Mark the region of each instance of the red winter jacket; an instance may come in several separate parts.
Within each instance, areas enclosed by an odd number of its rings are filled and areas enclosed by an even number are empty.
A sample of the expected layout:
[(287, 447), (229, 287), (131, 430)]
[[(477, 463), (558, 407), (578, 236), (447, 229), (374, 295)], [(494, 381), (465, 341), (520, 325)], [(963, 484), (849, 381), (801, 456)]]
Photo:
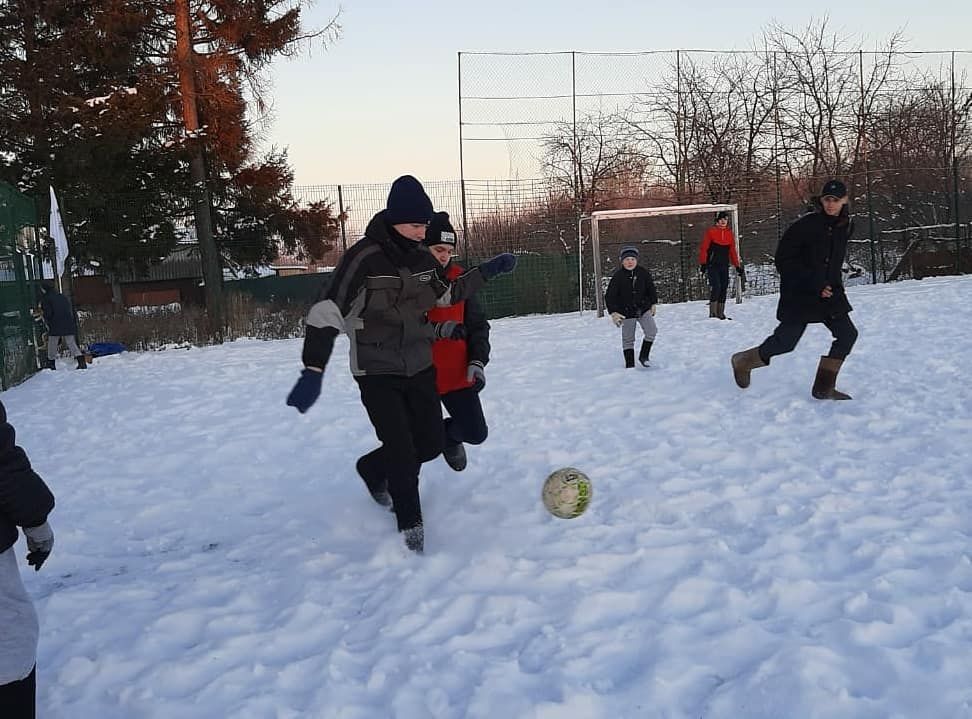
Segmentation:
[(733, 233), (728, 227), (722, 228), (713, 225), (705, 233), (699, 254), (699, 265), (731, 263), (734, 267), (739, 267), (740, 263), (736, 250)]
[[(467, 366), (475, 360), (485, 366), (489, 359), (489, 325), (477, 299), (473, 296), (467, 299), (446, 307), (435, 307), (427, 312), (429, 322), (437, 323), (450, 320), (464, 324), (468, 337), (463, 340), (439, 339), (432, 344), (432, 358), (436, 371), (437, 390), (440, 395), (470, 387), (472, 383), (466, 380)], [(450, 282), (461, 275), (464, 271), (457, 263), (451, 263), (446, 269), (446, 277)]]

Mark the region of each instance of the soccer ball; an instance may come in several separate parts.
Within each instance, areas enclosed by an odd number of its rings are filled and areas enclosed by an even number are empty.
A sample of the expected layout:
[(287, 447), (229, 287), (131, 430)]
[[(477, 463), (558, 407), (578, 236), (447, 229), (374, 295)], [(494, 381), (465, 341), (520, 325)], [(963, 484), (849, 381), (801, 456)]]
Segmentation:
[(592, 488), (590, 479), (583, 472), (571, 467), (567, 467), (556, 470), (548, 476), (544, 483), (542, 491), (542, 500), (545, 507), (550, 513), (559, 518), (575, 518), (579, 516), (588, 508), (592, 495)]

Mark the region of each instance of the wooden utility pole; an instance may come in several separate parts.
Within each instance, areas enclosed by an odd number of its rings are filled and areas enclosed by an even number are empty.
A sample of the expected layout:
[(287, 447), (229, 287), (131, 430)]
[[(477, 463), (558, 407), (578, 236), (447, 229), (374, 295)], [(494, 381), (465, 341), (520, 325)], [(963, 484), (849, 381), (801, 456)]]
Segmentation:
[(190, 150), (190, 172), (195, 226), (201, 260), (207, 309), (215, 340), (221, 342), (225, 325), (222, 285), (223, 280), (221, 258), (214, 238), (211, 212), (202, 142), (197, 108), (193, 40), (190, 18), (189, 0), (174, 0), (176, 39), (176, 55), (182, 100), (183, 119)]

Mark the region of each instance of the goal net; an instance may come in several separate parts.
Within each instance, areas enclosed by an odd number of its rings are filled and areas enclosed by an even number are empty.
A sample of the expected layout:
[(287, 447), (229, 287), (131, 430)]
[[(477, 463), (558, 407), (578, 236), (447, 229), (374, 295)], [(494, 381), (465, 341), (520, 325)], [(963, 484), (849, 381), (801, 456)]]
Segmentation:
[[(708, 298), (708, 281), (698, 272), (700, 247), (706, 230), (713, 225), (717, 212), (728, 212), (737, 254), (739, 250), (739, 229), (738, 204), (697, 204), (673, 206), (596, 211), (580, 219), (581, 236), (587, 228), (592, 249), (593, 269), (593, 283), (582, 283), (593, 295), (598, 317), (604, 315), (604, 293), (612, 275), (620, 265), (619, 254), (622, 247), (636, 246), (640, 254), (639, 263), (651, 271), (661, 303), (682, 302)], [(737, 303), (742, 302), (742, 283), (733, 271), (730, 275), (730, 290)]]

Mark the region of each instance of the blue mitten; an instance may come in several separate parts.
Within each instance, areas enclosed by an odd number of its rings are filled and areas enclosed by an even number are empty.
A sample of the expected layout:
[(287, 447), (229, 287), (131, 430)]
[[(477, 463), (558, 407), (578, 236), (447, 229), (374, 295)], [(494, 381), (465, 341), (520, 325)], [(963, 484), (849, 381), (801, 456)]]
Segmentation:
[(323, 372), (310, 369), (305, 369), (301, 372), (301, 376), (287, 397), (286, 404), (297, 408), (301, 414), (306, 413), (320, 395), (322, 384)]
[(515, 255), (508, 253), (502, 253), (479, 265), (480, 272), (487, 281), (498, 275), (512, 272), (516, 265), (517, 260)]

